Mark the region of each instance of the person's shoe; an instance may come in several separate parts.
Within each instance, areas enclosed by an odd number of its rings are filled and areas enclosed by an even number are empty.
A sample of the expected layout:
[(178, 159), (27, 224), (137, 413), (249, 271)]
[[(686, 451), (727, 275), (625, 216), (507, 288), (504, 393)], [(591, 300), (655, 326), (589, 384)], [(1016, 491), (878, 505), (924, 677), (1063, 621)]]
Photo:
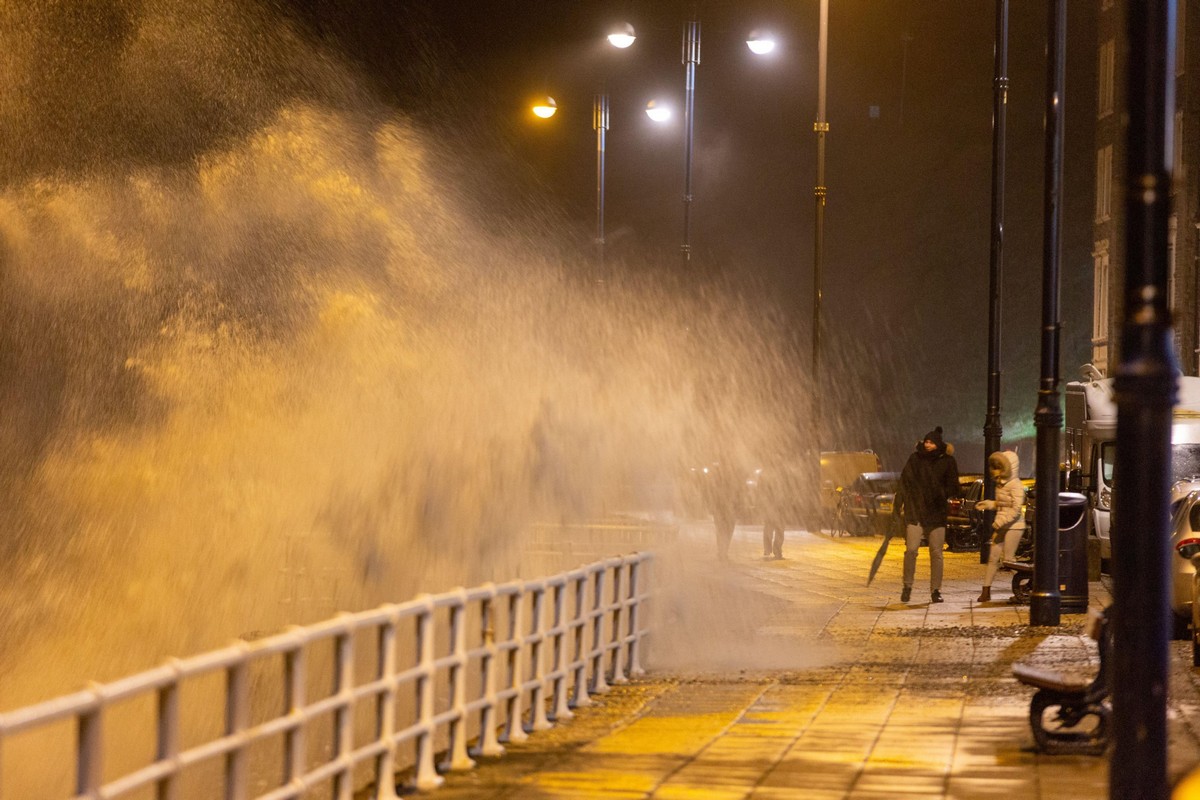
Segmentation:
[(911, 596), (912, 590), (911, 586), (904, 586), (901, 593), (900, 601), (906, 603), (910, 600)]
[(931, 594), (931, 603), (940, 603), (944, 602), (940, 591), (934, 590)]
[(991, 600), (990, 586), (983, 587), (979, 596), (976, 602), (979, 603), (983, 603), (990, 602)]

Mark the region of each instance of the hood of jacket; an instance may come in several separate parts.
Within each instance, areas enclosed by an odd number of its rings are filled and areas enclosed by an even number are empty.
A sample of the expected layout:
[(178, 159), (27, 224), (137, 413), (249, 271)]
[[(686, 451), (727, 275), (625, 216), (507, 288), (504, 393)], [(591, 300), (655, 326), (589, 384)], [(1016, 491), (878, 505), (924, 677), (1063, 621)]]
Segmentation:
[(1019, 458), (1016, 452), (1012, 451), (999, 451), (989, 456), (989, 464), (995, 464), (1000, 466), (1002, 470), (1000, 478), (1003, 482), (1007, 482), (1019, 476)]

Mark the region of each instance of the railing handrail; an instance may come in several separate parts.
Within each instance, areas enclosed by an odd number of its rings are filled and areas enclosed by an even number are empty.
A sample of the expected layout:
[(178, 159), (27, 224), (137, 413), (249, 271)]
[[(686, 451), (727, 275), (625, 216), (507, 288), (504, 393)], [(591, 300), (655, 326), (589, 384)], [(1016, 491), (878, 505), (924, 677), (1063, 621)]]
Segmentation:
[[(258, 800), (297, 798), (314, 785), (332, 780), (335, 797), (350, 799), (355, 766), (371, 759), (376, 800), (394, 800), (398, 747), (410, 741), (416, 743), (412, 764), (417, 789), (432, 789), (443, 781), (434, 762), (436, 737), (443, 732), (450, 741), (443, 769), (456, 770), (473, 767), (467, 743), (468, 723), (478, 714), (477, 756), (503, 753), (502, 741), (524, 740), (527, 730), (541, 730), (571, 716), (571, 708), (590, 704), (589, 695), (641, 673), (640, 648), (647, 631), (642, 622), (642, 566), (652, 558), (651, 552), (605, 559), (549, 577), (453, 590), (332, 618), (182, 659), (172, 658), (160, 666), (130, 676), (0, 714), (0, 753), (12, 738), (72, 717), (75, 721), (75, 800), (118, 798), (153, 785), (159, 798), (175, 798), (182, 771), (192, 765), (223, 756), (225, 800), (249, 800), (250, 745), (270, 736), (284, 735), (284, 775), (268, 793), (253, 795)], [(107, 781), (102, 779), (106, 738), (105, 712), (116, 703), (156, 693), (156, 755), (148, 765)], [(221, 735), (181, 749), (179, 690), (183, 682), (225, 672), (225, 726)], [(251, 710), (256, 698), (248, 677), (252, 663), (282, 655), (285, 711), (251, 725)], [(313, 702), (305, 697), (307, 648), (326, 641), (334, 645), (334, 690)], [(304, 745), (305, 724), (322, 714), (333, 714), (332, 754), (323, 764), (309, 766)], [(373, 630), (377, 633), (377, 662), (372, 679), (355, 686), (355, 634)], [(397, 627), (407, 619), (415, 622), (414, 666), (399, 670)], [(374, 697), (374, 740), (354, 748), (354, 715)], [(412, 721), (398, 729), (395, 698), (403, 686), (415, 690)], [(466, 617), (478, 604), (479, 642), (467, 644)], [(434, 687), (441, 675), (450, 687), (439, 709)], [(507, 606), (505, 631), (495, 630), (499, 602)], [(448, 610), (447, 630), (437, 630), (438, 610)], [(17, 800), (7, 792), (0, 772), (0, 800)], [(469, 698), (466, 685), (473, 680), (479, 685), (478, 695)]]

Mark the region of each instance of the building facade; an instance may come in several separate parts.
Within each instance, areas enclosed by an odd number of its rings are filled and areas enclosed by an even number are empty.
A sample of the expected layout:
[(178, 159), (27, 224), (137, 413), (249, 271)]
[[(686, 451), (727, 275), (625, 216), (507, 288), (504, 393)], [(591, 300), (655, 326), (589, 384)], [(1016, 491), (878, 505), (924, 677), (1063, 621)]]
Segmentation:
[[(1111, 375), (1117, 362), (1125, 276), (1125, 210), (1124, 195), (1128, 109), (1126, 16), (1130, 0), (1098, 0), (1101, 6), (1098, 19), (1095, 202), (1093, 251), (1094, 287), (1092, 363), (1102, 374)], [(1200, 270), (1197, 263), (1200, 234), (1200, 32), (1200, 0), (1177, 0), (1175, 112), (1173, 116), (1172, 169), (1172, 209), (1169, 225), (1168, 300), (1173, 313), (1175, 348), (1183, 374), (1200, 375)]]

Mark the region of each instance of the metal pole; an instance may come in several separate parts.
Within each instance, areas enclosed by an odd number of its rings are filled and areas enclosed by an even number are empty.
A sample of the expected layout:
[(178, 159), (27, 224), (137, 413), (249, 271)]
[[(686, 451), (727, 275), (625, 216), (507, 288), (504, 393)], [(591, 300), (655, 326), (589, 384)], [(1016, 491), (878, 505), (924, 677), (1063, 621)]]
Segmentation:
[(1035, 414), (1036, 442), (1036, 517), (1034, 583), (1031, 599), (1030, 620), (1032, 625), (1055, 626), (1060, 624), (1061, 595), (1058, 580), (1059, 539), (1058, 530), (1059, 452), (1063, 419), (1059, 389), (1059, 335), (1060, 323), (1059, 282), (1063, 132), (1062, 127), (1065, 77), (1066, 23), (1066, 0), (1055, 0), (1048, 4), (1047, 95), (1046, 101), (1042, 312), (1041, 377)]
[(818, 93), (817, 116), (814, 126), (817, 147), (816, 178), (814, 189), (815, 204), (813, 282), (812, 381), (813, 390), (812, 403), (812, 437), (819, 457), (819, 433), (821, 429), (821, 373), (820, 366), (822, 275), (824, 232), (824, 216), (827, 193), (825, 182), (825, 144), (829, 126), (826, 119), (827, 55), (828, 25), (828, 0), (820, 0), (818, 55)]
[(1176, 395), (1177, 362), (1171, 344), (1171, 315), (1167, 304), (1168, 226), (1171, 184), (1167, 138), (1174, 124), (1175, 0), (1146, 0), (1127, 5), (1129, 38), (1127, 155), (1124, 196), (1127, 224), (1126, 265), (1120, 358), (1114, 387), (1118, 414), (1115, 473), (1121, 482), (1120, 501), (1113, 508), (1114, 666), (1113, 704), (1114, 746), (1110, 772), (1110, 798), (1122, 800), (1156, 800), (1170, 796), (1167, 784), (1166, 698), (1168, 678), (1168, 507), (1171, 421)]
[[(995, 482), (988, 467), (987, 458), (1000, 449), (1003, 431), (1001, 417), (1001, 329), (1005, 172), (1006, 119), (1008, 80), (1008, 0), (996, 0), (995, 9), (993, 143), (992, 174), (991, 240), (989, 284), (987, 409), (984, 426), (984, 497), (989, 500), (995, 499)], [(980, 563), (986, 563), (989, 556), (992, 523), (995, 517), (995, 510), (985, 511), (980, 542)]]
[(593, 125), (597, 136), (597, 188), (596, 211), (596, 236), (595, 241), (597, 248), (598, 274), (597, 279), (602, 280), (605, 276), (605, 231), (604, 214), (605, 192), (605, 144), (606, 132), (609, 127), (609, 100), (607, 94), (599, 94), (594, 97)]
[(690, 263), (691, 253), (691, 205), (693, 200), (692, 189), (692, 166), (694, 115), (695, 76), (696, 67), (700, 61), (700, 21), (694, 20), (684, 24), (682, 60), (685, 66), (685, 176), (683, 200), (684, 204), (684, 217), (682, 253), (685, 264)]

